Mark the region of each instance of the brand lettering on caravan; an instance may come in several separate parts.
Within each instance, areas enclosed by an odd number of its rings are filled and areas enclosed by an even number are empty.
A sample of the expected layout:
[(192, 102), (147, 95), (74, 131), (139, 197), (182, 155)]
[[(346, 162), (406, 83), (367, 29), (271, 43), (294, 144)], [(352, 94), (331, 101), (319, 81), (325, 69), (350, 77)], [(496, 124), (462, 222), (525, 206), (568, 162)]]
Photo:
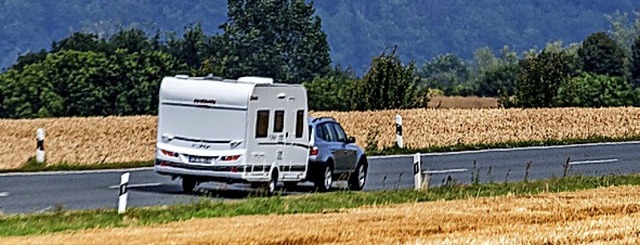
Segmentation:
[(191, 145), (193, 148), (200, 149), (210, 149), (211, 146), (210, 145), (198, 144), (193, 144)]
[(201, 99), (197, 98), (193, 100), (194, 103), (205, 104), (216, 104), (216, 100), (212, 99)]

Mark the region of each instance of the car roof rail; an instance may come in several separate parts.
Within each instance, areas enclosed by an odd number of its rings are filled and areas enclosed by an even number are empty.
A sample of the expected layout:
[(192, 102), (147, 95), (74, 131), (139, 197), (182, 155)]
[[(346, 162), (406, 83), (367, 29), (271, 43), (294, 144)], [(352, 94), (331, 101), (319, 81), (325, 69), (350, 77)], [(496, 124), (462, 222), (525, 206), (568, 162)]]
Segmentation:
[(336, 121), (336, 119), (332, 117), (319, 117), (312, 120), (312, 122), (314, 122), (325, 119), (329, 120)]

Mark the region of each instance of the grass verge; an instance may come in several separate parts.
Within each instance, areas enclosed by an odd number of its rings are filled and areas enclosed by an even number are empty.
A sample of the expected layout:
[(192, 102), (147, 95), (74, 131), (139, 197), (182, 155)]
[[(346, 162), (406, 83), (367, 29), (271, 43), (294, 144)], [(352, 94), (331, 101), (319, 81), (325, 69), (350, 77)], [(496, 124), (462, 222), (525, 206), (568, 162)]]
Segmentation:
[(463, 185), (452, 185), (433, 188), (425, 191), (401, 190), (365, 192), (338, 191), (330, 193), (297, 196), (255, 197), (240, 201), (227, 202), (203, 198), (198, 202), (191, 204), (159, 207), (137, 208), (129, 209), (125, 215), (118, 215), (115, 210), (67, 211), (61, 207), (50, 213), (38, 214), (10, 215), (0, 216), (0, 236), (17, 236), (96, 228), (136, 226), (140, 226), (199, 218), (226, 217), (230, 216), (280, 214), (340, 212), (344, 209), (365, 206), (371, 206), (440, 200), (447, 200), (506, 195), (526, 195), (547, 192), (559, 192), (622, 185), (640, 185), (640, 175), (612, 175), (599, 177), (575, 176), (543, 180), (506, 183), (494, 183)]
[(0, 170), (0, 173), (25, 172), (36, 172), (59, 171), (67, 171), (94, 170), (113, 169), (132, 168), (147, 167), (153, 167), (153, 161), (144, 161), (128, 162), (116, 163), (94, 164), (84, 164), (62, 163), (48, 165), (35, 162), (35, 160), (30, 160), (20, 168), (16, 169), (8, 169)]

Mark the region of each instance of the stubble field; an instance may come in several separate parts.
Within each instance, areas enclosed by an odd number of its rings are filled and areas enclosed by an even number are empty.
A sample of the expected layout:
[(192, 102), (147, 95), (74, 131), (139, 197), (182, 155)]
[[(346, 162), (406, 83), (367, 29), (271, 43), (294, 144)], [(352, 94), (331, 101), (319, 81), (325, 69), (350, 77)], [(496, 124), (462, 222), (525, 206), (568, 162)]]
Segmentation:
[(349, 209), (319, 214), (248, 216), (191, 220), (144, 227), (108, 228), (33, 236), (0, 238), (1, 244), (297, 244), (588, 244), (638, 244), (640, 240), (640, 187), (620, 186), (575, 192), (524, 196), (509, 196), (449, 201), (442, 201)]
[[(358, 112), (310, 112), (312, 116), (331, 116), (336, 118), (350, 135), (355, 136), (359, 145), (366, 148), (370, 144), (375, 144), (377, 148), (394, 146), (395, 136), (394, 118), (397, 113), (403, 116), (405, 146), (413, 148), (421, 148), (433, 146), (446, 146), (460, 144), (486, 144), (519, 141), (546, 140), (559, 140), (573, 138), (587, 138), (591, 136), (626, 137), (640, 135), (640, 108), (556, 108), (550, 109), (435, 109), (395, 110)], [(157, 117), (153, 116), (131, 116), (127, 117), (106, 117), (0, 120), (0, 162), (0, 169), (17, 169), (35, 155), (35, 129), (44, 127), (47, 133), (45, 144), (48, 164), (66, 163), (77, 164), (102, 164), (152, 160), (154, 155)]]

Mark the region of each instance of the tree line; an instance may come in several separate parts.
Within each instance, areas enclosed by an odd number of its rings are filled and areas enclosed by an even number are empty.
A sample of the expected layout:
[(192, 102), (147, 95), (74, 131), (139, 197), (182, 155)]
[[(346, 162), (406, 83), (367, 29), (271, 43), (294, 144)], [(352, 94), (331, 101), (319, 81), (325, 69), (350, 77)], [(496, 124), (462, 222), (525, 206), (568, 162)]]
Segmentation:
[(399, 58), (398, 51), (401, 47), (389, 47), (373, 58), (367, 70), (361, 78), (349, 67), (331, 66), (327, 36), (322, 30), (322, 20), (316, 15), (314, 5), (301, 0), (268, 1), (228, 0), (228, 19), (220, 26), (221, 34), (207, 35), (199, 23), (186, 27), (183, 36), (158, 32), (150, 34), (135, 28), (124, 28), (107, 38), (94, 33), (78, 32), (52, 44), (50, 49), (28, 53), (19, 57), (16, 63), (0, 75), (0, 118), (17, 118), (157, 114), (158, 87), (162, 77), (183, 74), (198, 76), (210, 74), (230, 78), (249, 75), (272, 77), (278, 82), (303, 84), (307, 88), (310, 110), (370, 110), (425, 107), (431, 95), (470, 95), (500, 97), (501, 104), (506, 107), (602, 106), (639, 105), (640, 96), (640, 21), (630, 20), (623, 13), (610, 18), (613, 29), (612, 34), (601, 32), (590, 35), (582, 43), (565, 46), (558, 42), (551, 43), (541, 50), (534, 49), (518, 54), (505, 46), (497, 56), (487, 47), (474, 51), (474, 61), (468, 62), (454, 54), (439, 55), (420, 66), (413, 61), (405, 63)]

